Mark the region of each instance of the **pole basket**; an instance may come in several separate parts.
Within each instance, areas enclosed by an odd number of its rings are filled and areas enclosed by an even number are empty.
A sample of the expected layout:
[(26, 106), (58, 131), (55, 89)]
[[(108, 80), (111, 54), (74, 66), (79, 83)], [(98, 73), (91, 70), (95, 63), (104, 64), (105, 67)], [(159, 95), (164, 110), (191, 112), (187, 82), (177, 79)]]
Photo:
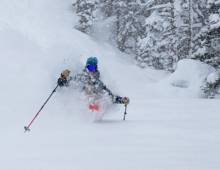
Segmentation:
[(30, 128), (26, 126), (24, 126), (25, 132), (29, 132), (30, 130)]

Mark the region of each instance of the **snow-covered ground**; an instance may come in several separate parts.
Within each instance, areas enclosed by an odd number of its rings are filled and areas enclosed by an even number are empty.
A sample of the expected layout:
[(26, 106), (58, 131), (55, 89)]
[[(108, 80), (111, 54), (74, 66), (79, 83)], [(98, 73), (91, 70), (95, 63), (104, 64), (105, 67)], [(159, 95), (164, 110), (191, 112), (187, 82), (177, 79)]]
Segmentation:
[[(220, 125), (219, 100), (198, 99), (198, 83), (201, 79), (200, 73), (191, 75), (193, 71), (201, 71), (201, 67), (191, 64), (190, 68), (184, 68), (184, 64), (180, 65), (180, 70), (171, 75), (165, 72), (148, 69), (143, 70), (134, 65), (131, 57), (122, 54), (108, 44), (97, 42), (93, 39), (72, 28), (76, 19), (71, 8), (72, 0), (23, 0), (17, 1), (0, 0), (0, 50), (1, 64), (0, 71), (1, 75), (0, 92), (0, 130), (1, 134), (0, 147), (0, 169), (5, 170), (143, 170), (220, 170)], [(65, 68), (69, 68), (73, 74), (82, 69), (84, 63), (87, 56), (97, 56), (99, 60), (99, 66), (104, 83), (117, 94), (130, 97), (131, 102), (128, 108), (127, 120), (122, 122), (123, 106), (116, 106), (108, 111), (101, 122), (93, 122), (94, 114), (89, 112), (77, 89), (69, 88), (58, 89), (32, 127), (31, 133), (24, 133), (23, 126), (28, 123), (56, 85), (60, 72)], [(209, 68), (204, 68), (204, 74), (208, 74)], [(178, 88), (178, 84), (184, 85)]]

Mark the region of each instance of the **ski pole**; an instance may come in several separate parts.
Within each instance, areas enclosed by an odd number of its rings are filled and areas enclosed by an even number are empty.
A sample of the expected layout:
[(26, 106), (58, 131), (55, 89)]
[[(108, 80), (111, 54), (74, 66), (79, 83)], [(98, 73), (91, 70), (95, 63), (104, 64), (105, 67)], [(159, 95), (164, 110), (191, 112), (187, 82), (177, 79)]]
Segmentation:
[(127, 104), (125, 104), (125, 108), (123, 120), (125, 120), (127, 112)]
[(25, 132), (28, 131), (30, 131), (30, 127), (34, 121), (40, 113), (41, 111), (44, 107), (51, 97), (56, 91), (56, 89), (57, 89), (59, 85), (58, 84), (46, 100), (42, 106), (33, 118), (28, 125), (29, 126), (24, 126)]

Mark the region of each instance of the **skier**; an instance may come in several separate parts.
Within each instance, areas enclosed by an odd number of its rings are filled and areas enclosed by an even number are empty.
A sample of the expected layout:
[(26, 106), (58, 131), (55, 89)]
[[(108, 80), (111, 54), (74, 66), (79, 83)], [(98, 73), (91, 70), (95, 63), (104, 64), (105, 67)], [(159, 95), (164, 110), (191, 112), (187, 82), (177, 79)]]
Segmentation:
[(98, 69), (98, 61), (96, 57), (89, 57), (86, 62), (86, 65), (82, 72), (82, 73), (77, 74), (73, 77), (70, 76), (70, 71), (67, 69), (62, 72), (60, 77), (57, 82), (60, 87), (64, 86), (68, 86), (70, 81), (72, 81), (72, 80), (78, 83), (82, 88), (86, 95), (91, 96), (95, 96), (95, 98), (100, 98), (105, 95), (109, 96), (111, 100), (112, 103), (117, 104), (124, 104), (126, 107), (129, 103), (129, 98), (127, 97), (121, 97), (112, 93), (104, 84), (100, 79), (100, 73)]

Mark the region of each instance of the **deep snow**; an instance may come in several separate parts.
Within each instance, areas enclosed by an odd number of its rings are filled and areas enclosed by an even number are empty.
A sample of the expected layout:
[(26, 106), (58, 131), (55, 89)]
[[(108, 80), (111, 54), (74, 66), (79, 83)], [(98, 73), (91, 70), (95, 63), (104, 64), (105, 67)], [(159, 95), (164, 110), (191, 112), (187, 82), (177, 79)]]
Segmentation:
[[(0, 84), (1, 104), (0, 130), (1, 134), (0, 147), (0, 169), (9, 170), (94, 170), (148, 170), (220, 170), (219, 160), (220, 152), (220, 129), (219, 100), (209, 100), (197, 98), (197, 88), (181, 88), (173, 86), (172, 82), (184, 75), (177, 72), (173, 76), (165, 72), (148, 69), (143, 70), (134, 65), (130, 56), (123, 55), (105, 42), (100, 43), (72, 28), (76, 19), (71, 8), (71, 0), (64, 1), (60, 0), (24, 0), (16, 1), (0, 0), (0, 47), (1, 65), (0, 70), (2, 79)], [(34, 124), (30, 133), (24, 133), (23, 126), (28, 123), (56, 85), (56, 81), (61, 71), (65, 68), (69, 68), (73, 74), (77, 72), (82, 68), (87, 56), (97, 56), (99, 60), (99, 66), (103, 80), (110, 89), (117, 94), (130, 97), (131, 102), (128, 108), (127, 121), (122, 122), (123, 106), (116, 106), (110, 109), (99, 123), (93, 121), (94, 114), (89, 112), (77, 89), (71, 88), (59, 89), (46, 106)]]

